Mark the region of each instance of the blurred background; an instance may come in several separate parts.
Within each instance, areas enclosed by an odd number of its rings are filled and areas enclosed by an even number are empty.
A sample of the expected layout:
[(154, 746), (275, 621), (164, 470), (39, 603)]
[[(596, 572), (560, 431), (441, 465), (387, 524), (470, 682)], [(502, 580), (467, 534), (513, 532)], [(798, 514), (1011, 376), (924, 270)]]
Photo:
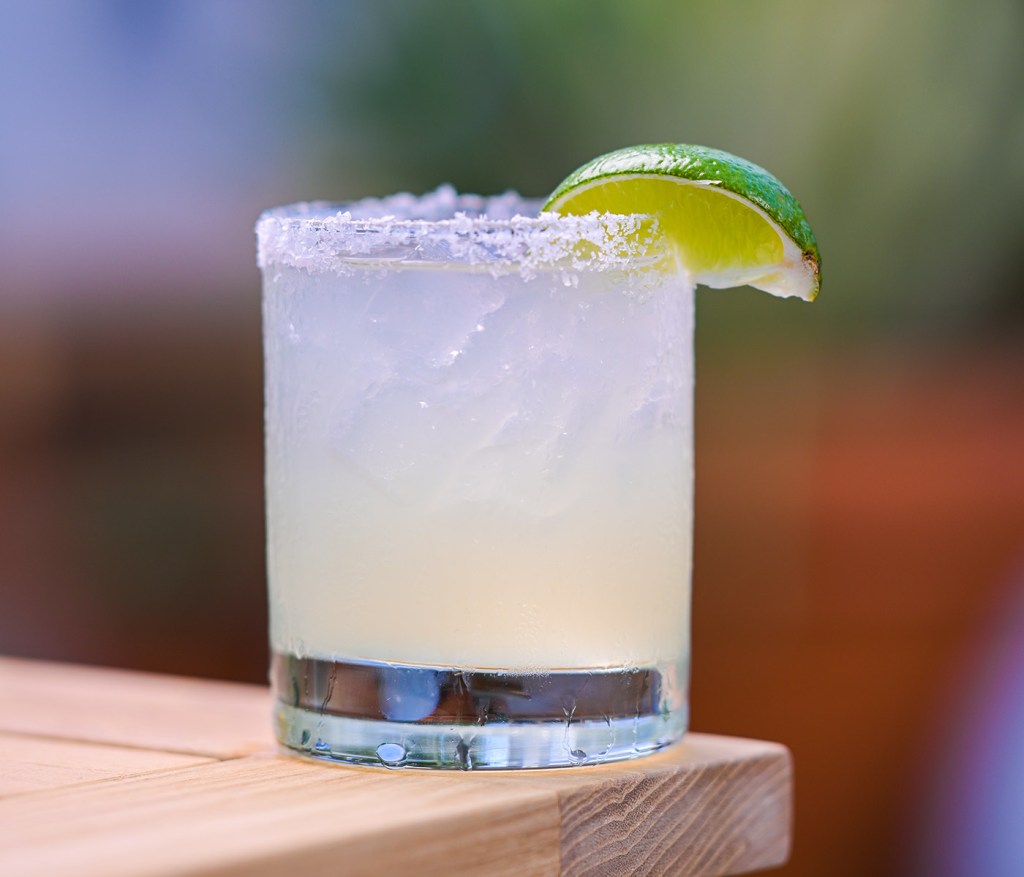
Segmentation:
[(704, 143), (742, 154), (777, 173), (803, 202), (824, 254), (824, 293), (813, 307), (744, 290), (699, 295), (693, 716), (696, 730), (784, 741), (795, 754), (797, 788), (795, 852), (783, 875), (990, 877), (1024, 874), (1024, 424), (1024, 8), (1018, 0), (919, 0), (816, 6), (794, 0), (427, 2), (263, 2), (259, 0), (0, 0), (0, 653), (255, 681), (266, 679), (259, 286), (252, 226), (263, 207), (309, 198), (340, 200), (451, 183), (467, 191), (545, 194), (584, 160), (622, 145), (663, 140)]

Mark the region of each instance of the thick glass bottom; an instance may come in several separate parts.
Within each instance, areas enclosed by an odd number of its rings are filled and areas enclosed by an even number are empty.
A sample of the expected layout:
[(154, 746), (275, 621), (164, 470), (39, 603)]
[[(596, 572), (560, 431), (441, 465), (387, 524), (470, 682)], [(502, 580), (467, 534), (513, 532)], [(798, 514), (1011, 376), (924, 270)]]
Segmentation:
[(561, 671), (534, 674), (386, 664), (371, 662), (340, 662), (274, 654), (272, 670), (277, 738), (283, 746), (309, 757), (358, 764), (467, 770), (563, 767), (621, 761), (654, 752), (679, 740), (687, 728), (686, 669), (671, 665), (644, 668)]

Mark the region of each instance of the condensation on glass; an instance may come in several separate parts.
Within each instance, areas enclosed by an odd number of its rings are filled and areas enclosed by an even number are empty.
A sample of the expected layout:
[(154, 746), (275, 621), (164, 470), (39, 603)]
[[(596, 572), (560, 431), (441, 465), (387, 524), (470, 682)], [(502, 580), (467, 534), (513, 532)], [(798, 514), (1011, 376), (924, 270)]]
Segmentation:
[(643, 217), (553, 217), (511, 194), (484, 200), (443, 188), (420, 199), (406, 195), (345, 205), (296, 205), (264, 213), (257, 227), (264, 286), (268, 567), (277, 738), (285, 747), (313, 757), (394, 767), (519, 768), (591, 764), (636, 757), (675, 742), (686, 731), (692, 514), (693, 289), (685, 275), (662, 267), (655, 226)]

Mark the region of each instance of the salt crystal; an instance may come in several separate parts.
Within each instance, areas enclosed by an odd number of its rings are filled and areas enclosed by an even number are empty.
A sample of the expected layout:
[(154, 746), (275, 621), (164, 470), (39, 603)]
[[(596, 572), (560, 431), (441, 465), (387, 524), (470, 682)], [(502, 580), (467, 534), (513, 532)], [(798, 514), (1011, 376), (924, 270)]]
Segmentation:
[(658, 221), (648, 216), (592, 213), (581, 217), (539, 212), (540, 203), (509, 192), (491, 197), (459, 194), (448, 184), (420, 198), (406, 193), (340, 205), (317, 202), (296, 204), (264, 212), (257, 224), (259, 266), (287, 266), (315, 272), (350, 273), (375, 261), (393, 267), (435, 264), (472, 266), (496, 275), (517, 271), (528, 279), (540, 270), (559, 269), (566, 284), (574, 285), (576, 271), (639, 270), (660, 258)]

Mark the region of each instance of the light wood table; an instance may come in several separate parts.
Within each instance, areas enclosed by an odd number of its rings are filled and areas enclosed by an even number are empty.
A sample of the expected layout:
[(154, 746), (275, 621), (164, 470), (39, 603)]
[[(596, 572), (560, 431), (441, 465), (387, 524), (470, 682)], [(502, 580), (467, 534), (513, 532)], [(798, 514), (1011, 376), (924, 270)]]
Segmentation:
[(543, 771), (455, 773), (321, 765), (279, 754), (270, 735), (270, 692), (262, 687), (0, 657), (0, 874), (117, 877), (121, 875), (427, 875), (727, 875), (776, 866), (788, 856), (791, 815), (791, 766), (788, 750), (776, 744), (696, 734), (666, 752), (616, 765)]

